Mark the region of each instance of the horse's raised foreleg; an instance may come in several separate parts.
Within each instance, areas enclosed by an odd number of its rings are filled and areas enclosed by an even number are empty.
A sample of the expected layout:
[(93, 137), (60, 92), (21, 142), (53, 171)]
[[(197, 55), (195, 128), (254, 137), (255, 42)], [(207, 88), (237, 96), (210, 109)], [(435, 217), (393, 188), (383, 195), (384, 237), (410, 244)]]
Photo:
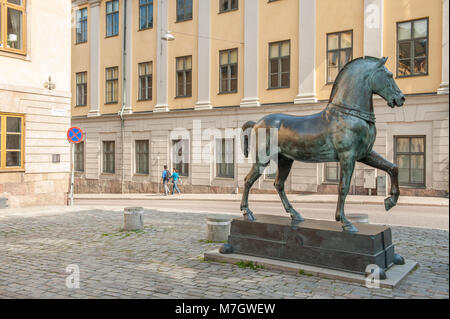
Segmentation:
[(396, 205), (399, 197), (400, 193), (398, 182), (398, 169), (397, 165), (390, 162), (385, 159), (374, 151), (370, 151), (372, 152), (365, 158), (359, 161), (365, 164), (384, 171), (390, 175), (391, 179), (391, 190), (390, 197), (386, 198), (384, 202), (386, 211), (390, 210), (390, 209)]
[(345, 200), (349, 190), (355, 164), (355, 160), (352, 156), (343, 154), (339, 154), (341, 178), (340, 179), (338, 201), (336, 211), (336, 220), (342, 222), (344, 231), (353, 232), (357, 232), (358, 230), (345, 216), (344, 208), (345, 204)]
[(286, 211), (286, 212), (290, 214), (292, 219), (298, 221), (302, 221), (304, 220), (300, 214), (293, 208), (288, 199), (285, 192), (284, 187), (285, 182), (290, 172), (293, 162), (293, 160), (287, 158), (279, 155), (278, 162), (278, 168), (276, 177), (274, 185), (281, 199), (283, 205)]
[(241, 202), (240, 208), (243, 213), (244, 217), (244, 219), (251, 221), (255, 220), (255, 218), (252, 212), (248, 207), (248, 198), (250, 189), (253, 185), (256, 180), (261, 176), (261, 168), (268, 165), (263, 165), (259, 163), (255, 163), (248, 174), (245, 178), (245, 185)]

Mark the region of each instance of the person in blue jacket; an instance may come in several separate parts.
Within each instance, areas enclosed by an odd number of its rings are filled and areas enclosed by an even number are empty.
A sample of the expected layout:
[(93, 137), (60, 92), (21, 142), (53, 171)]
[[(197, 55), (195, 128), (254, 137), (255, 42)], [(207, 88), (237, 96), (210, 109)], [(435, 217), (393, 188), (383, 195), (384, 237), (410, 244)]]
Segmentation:
[(165, 195), (166, 196), (170, 194), (170, 191), (168, 185), (169, 181), (171, 177), (170, 172), (167, 168), (167, 165), (164, 165), (164, 170), (163, 170), (161, 179), (164, 187), (164, 191)]
[(177, 185), (179, 181), (180, 183), (181, 181), (181, 179), (176, 169), (173, 169), (173, 174), (171, 175), (173, 183), (172, 195), (174, 194), (175, 190), (176, 190), (178, 194), (182, 194), (181, 193)]

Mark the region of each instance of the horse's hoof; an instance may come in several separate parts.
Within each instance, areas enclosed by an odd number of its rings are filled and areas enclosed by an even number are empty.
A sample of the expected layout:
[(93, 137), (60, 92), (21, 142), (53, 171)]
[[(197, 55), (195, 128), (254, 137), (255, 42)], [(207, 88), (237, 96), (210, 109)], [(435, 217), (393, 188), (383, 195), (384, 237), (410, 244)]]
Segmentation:
[(354, 233), (354, 232), (358, 232), (358, 230), (353, 224), (349, 222), (350, 223), (343, 224), (342, 227), (344, 231)]
[(389, 197), (384, 200), (385, 208), (385, 210), (388, 211), (396, 205), (396, 204), (392, 198), (393, 197)]
[(303, 222), (304, 220), (304, 219), (296, 210), (292, 209), (287, 212), (290, 214), (292, 220), (294, 221)]
[(251, 221), (255, 221), (256, 219), (253, 214), (249, 209), (248, 210), (247, 208), (243, 214), (244, 220)]
[(405, 261), (403, 257), (398, 254), (394, 254), (393, 261), (394, 264), (397, 265), (404, 265), (405, 263)]
[(220, 247), (219, 252), (223, 254), (231, 254), (233, 251), (233, 249), (231, 245), (227, 243), (225, 244), (224, 244)]

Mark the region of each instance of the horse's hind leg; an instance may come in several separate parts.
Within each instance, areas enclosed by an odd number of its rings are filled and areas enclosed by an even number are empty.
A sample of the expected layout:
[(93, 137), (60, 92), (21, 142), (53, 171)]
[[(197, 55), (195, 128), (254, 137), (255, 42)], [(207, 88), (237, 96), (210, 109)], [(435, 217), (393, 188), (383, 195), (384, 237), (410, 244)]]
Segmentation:
[(244, 212), (243, 213), (245, 219), (251, 221), (255, 220), (255, 218), (252, 212), (248, 207), (248, 198), (250, 189), (253, 185), (256, 180), (261, 176), (261, 172), (263, 168), (264, 167), (268, 165), (266, 164), (261, 164), (257, 162), (252, 167), (250, 171), (246, 177), (245, 178), (245, 185), (241, 202), (240, 210)]
[(286, 211), (290, 214), (292, 219), (298, 221), (302, 221), (304, 220), (300, 214), (293, 208), (288, 199), (285, 192), (284, 187), (285, 182), (290, 172), (293, 162), (293, 160), (287, 158), (279, 154), (278, 161), (278, 168), (276, 177), (274, 185), (281, 199), (283, 205)]
[(360, 161), (365, 164), (384, 171), (390, 175), (391, 179), (391, 196), (385, 199), (384, 204), (385, 202), (385, 208), (387, 212), (389, 210), (396, 205), (399, 197), (400, 193), (398, 182), (398, 169), (397, 165), (390, 162), (385, 159), (373, 150), (368, 156)]
[(342, 222), (344, 230), (350, 232), (357, 232), (358, 230), (345, 216), (344, 208), (345, 204), (345, 200), (349, 190), (355, 164), (355, 159), (350, 156), (343, 154), (339, 154), (340, 159), (341, 173), (341, 177), (339, 186), (339, 190), (338, 201), (336, 211), (336, 220)]

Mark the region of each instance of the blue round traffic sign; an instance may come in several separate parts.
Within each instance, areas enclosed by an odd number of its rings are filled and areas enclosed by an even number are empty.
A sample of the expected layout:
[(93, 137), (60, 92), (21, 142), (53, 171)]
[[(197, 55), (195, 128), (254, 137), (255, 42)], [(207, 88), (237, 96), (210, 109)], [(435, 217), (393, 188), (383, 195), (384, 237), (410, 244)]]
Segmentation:
[(72, 127), (68, 130), (67, 135), (67, 137), (70, 142), (73, 143), (78, 143), (83, 141), (84, 134), (83, 133), (81, 129), (77, 127)]

